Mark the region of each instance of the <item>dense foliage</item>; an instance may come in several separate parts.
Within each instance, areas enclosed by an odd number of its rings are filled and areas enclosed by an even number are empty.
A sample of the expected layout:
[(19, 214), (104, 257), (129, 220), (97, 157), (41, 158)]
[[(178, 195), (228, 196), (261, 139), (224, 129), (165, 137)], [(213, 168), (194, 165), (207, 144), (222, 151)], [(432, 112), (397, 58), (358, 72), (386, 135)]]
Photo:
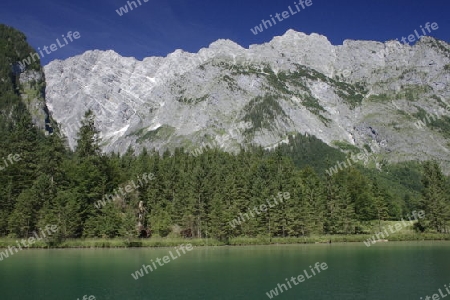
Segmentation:
[[(297, 237), (315, 233), (324, 234), (363, 233), (365, 223), (374, 220), (397, 220), (414, 210), (423, 209), (430, 214), (428, 221), (422, 223), (423, 228), (443, 232), (449, 217), (448, 179), (442, 175), (437, 164), (425, 163), (421, 201), (406, 201), (411, 197), (417, 197), (412, 188), (404, 187), (409, 193), (399, 197), (394, 190), (384, 183), (382, 176), (371, 176), (354, 167), (350, 167), (330, 176), (323, 172), (322, 162), (326, 156), (318, 157), (310, 154), (310, 166), (297, 167), (293, 160), (308, 163), (308, 156), (301, 161), (297, 154), (304, 152), (305, 146), (316, 150), (316, 155), (336, 155), (334, 151), (310, 137), (299, 136), (291, 138), (291, 143), (271, 151), (265, 151), (259, 148), (244, 150), (235, 156), (213, 148), (194, 158), (181, 149), (161, 154), (144, 151), (136, 156), (131, 149), (121, 156), (116, 154), (106, 155), (101, 153), (92, 113), (88, 112), (79, 133), (78, 147), (73, 153), (65, 148), (56, 134), (41, 139), (33, 127), (28, 124), (30, 139), (10, 140), (9, 144), (24, 156), (23, 160), (7, 168), (0, 176), (2, 212), (1, 234), (20, 237), (29, 235), (33, 230), (50, 223), (59, 225), (61, 237), (133, 237), (139, 235), (138, 222), (158, 236), (213, 237), (226, 241), (229, 237), (246, 236)], [(289, 193), (290, 197), (270, 208), (266, 212), (249, 217), (240, 225), (232, 226), (232, 220), (275, 197), (280, 192)], [(130, 192), (124, 192), (103, 206), (95, 207), (99, 200), (141, 177), (145, 173), (154, 175), (151, 181), (144, 182)], [(145, 210), (144, 219), (139, 219), (139, 204), (141, 200)], [(391, 177), (389, 182), (400, 181)], [(24, 118), (22, 122), (30, 122)]]
[[(145, 150), (136, 156), (131, 149), (123, 155), (102, 153), (99, 146), (100, 142), (92, 112), (87, 112), (78, 135), (78, 146), (74, 152), (67, 149), (66, 143), (58, 134), (46, 135), (33, 125), (31, 116), (22, 102), (15, 88), (17, 77), (11, 68), (4, 68), (5, 64), (21, 58), (21, 56), (9, 57), (4, 53), (11, 51), (10, 46), (0, 43), (0, 113), (0, 164), (4, 164), (10, 154), (20, 155), (20, 160), (10, 164), (0, 171), (0, 236), (25, 237), (48, 224), (56, 224), (59, 228), (59, 238), (96, 237), (134, 237), (142, 235), (142, 229), (150, 229), (154, 236), (211, 237), (226, 241), (231, 237), (249, 236), (296, 237), (317, 234), (363, 233), (367, 223), (374, 220), (398, 220), (415, 210), (425, 209), (426, 218), (417, 229), (442, 232), (446, 230), (450, 214), (449, 182), (436, 163), (387, 165), (387, 171), (367, 169), (357, 165), (346, 168), (333, 175), (327, 175), (326, 169), (345, 158), (344, 154), (313, 137), (299, 135), (291, 136), (289, 144), (284, 144), (272, 151), (255, 148), (244, 150), (235, 155), (215, 149), (210, 149), (195, 157), (180, 149), (162, 154)], [(233, 226), (229, 223), (258, 206), (277, 196), (279, 192), (289, 193), (290, 197), (261, 213), (246, 219), (241, 225)], [(126, 188), (130, 181), (140, 178), (145, 173), (154, 175), (150, 181), (130, 190)], [(120, 188), (128, 191), (101, 206), (97, 205), (105, 195), (112, 194)], [(19, 34), (17, 40), (18, 53), (28, 52), (24, 37)], [(0, 41), (9, 34), (15, 36), (9, 27), (0, 27)]]

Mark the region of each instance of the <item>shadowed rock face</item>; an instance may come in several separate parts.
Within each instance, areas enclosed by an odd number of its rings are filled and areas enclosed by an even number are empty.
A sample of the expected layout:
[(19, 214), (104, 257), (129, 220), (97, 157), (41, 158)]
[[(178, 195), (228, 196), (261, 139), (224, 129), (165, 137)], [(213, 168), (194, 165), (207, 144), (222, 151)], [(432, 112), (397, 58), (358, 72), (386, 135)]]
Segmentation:
[(49, 115), (45, 100), (45, 80), (43, 71), (31, 70), (27, 70), (23, 72), (14, 72), (15, 76), (17, 76), (19, 83), (19, 87), (18, 91), (22, 99), (31, 115), (33, 124), (38, 128), (47, 132), (51, 132)]
[(189, 151), (206, 144), (215, 145), (231, 151), (238, 149), (238, 145), (258, 144), (269, 148), (285, 141), (287, 135), (296, 132), (312, 134), (331, 145), (336, 141), (344, 141), (362, 149), (369, 146), (391, 161), (434, 158), (447, 164), (450, 157), (449, 132), (445, 132), (445, 126), (450, 126), (450, 111), (442, 115), (441, 122), (419, 129), (413, 124), (426, 116), (446, 106), (450, 101), (450, 46), (446, 43), (426, 36), (413, 47), (394, 41), (384, 43), (369, 41), (345, 41), (342, 45), (334, 46), (323, 36), (315, 34), (308, 35), (290, 30), (264, 45), (252, 45), (247, 50), (228, 40), (219, 40), (195, 54), (178, 50), (166, 57), (149, 57), (142, 61), (123, 57), (112, 51), (90, 51), (63, 61), (54, 61), (45, 67), (47, 105), (53, 118), (60, 123), (72, 148), (76, 145), (75, 139), (80, 120), (87, 108), (93, 109), (104, 143), (103, 150), (124, 152), (130, 145), (139, 150), (145, 147), (159, 150), (183, 146)]

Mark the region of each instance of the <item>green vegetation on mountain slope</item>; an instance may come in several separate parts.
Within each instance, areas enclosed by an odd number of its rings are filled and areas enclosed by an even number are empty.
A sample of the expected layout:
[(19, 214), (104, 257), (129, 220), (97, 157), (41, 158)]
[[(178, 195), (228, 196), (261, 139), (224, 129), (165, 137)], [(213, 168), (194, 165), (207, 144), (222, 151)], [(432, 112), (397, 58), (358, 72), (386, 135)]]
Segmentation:
[[(207, 150), (195, 157), (186, 153), (183, 148), (161, 154), (145, 150), (136, 156), (131, 149), (123, 155), (105, 154), (100, 151), (100, 142), (91, 111), (87, 112), (78, 136), (78, 145), (75, 151), (68, 150), (64, 141), (56, 134), (46, 136), (32, 124), (31, 117), (15, 88), (16, 78), (11, 68), (2, 68), (1, 77), (9, 80), (0, 81), (0, 132), (2, 139), (0, 150), (1, 161), (10, 154), (19, 154), (22, 159), (0, 171), (0, 236), (15, 238), (26, 237), (49, 224), (58, 225), (59, 231), (54, 237), (53, 244), (72, 238), (91, 238), (96, 237), (133, 239), (143, 232), (137, 230), (138, 221), (155, 236), (206, 238), (211, 237), (225, 243), (238, 243), (236, 239), (247, 237), (272, 238), (290, 237), (294, 238), (330, 234), (334, 235), (364, 233), (369, 233), (369, 225), (376, 221), (398, 220), (416, 210), (423, 209), (427, 216), (416, 228), (430, 232), (445, 232), (450, 217), (449, 179), (443, 175), (436, 163), (387, 165), (382, 171), (366, 168), (359, 164), (345, 168), (332, 175), (325, 172), (339, 161), (346, 159), (345, 155), (314, 137), (298, 135), (291, 136), (288, 144), (282, 144), (271, 152), (258, 148), (252, 148), (235, 155), (217, 150)], [(106, 194), (112, 194), (120, 188), (124, 190), (129, 183), (145, 173), (154, 173), (154, 179), (129, 192), (123, 193), (116, 200), (101, 207), (96, 207)], [(279, 192), (288, 193), (290, 197), (259, 214), (253, 211), (254, 216), (242, 220), (240, 225), (231, 222), (263, 204), (272, 203)], [(0, 54), (2, 61), (20, 59), (4, 52), (12, 47), (7, 45)], [(250, 121), (264, 123), (256, 115)], [(146, 213), (138, 211), (140, 200)], [(258, 107), (263, 113), (270, 114), (264, 107)]]

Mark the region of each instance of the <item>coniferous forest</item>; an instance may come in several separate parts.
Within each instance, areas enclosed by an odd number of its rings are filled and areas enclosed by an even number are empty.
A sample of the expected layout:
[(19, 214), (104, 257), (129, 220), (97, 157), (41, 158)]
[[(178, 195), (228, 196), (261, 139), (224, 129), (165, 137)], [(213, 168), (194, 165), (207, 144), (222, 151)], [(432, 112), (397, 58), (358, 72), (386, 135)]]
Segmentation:
[[(421, 232), (447, 232), (450, 218), (450, 190), (449, 178), (443, 174), (437, 162), (411, 162), (385, 165), (382, 171), (356, 164), (331, 175), (325, 171), (346, 158), (346, 154), (311, 136), (292, 135), (287, 143), (269, 151), (256, 147), (244, 149), (234, 155), (217, 149), (208, 149), (198, 156), (191, 155), (181, 148), (160, 153), (150, 149), (135, 153), (131, 148), (123, 155), (101, 153), (101, 143), (92, 112), (87, 111), (78, 134), (78, 143), (74, 152), (69, 149), (55, 122), (51, 133), (33, 126), (32, 117), (20, 96), (20, 87), (10, 63), (20, 60), (31, 51), (23, 36), (10, 28), (0, 27), (0, 162), (4, 168), (0, 171), (0, 236), (18, 238), (27, 236), (48, 224), (58, 224), (58, 239), (98, 237), (109, 238), (119, 237), (130, 238), (157, 236), (166, 237), (204, 238), (209, 237), (224, 241), (236, 237), (301, 237), (316, 234), (354, 234), (369, 233), (370, 224), (378, 221), (399, 220), (415, 210), (424, 210), (426, 217), (414, 227)], [(232, 220), (275, 197), (280, 192), (290, 194), (289, 198), (237, 226), (229, 225)], [(152, 179), (131, 190), (126, 187), (130, 181), (142, 178), (142, 174), (153, 174)], [(110, 193), (116, 195), (121, 188), (120, 196), (100, 207), (95, 205)], [(15, 48), (11, 48), (11, 43), (4, 43), (9, 39), (16, 39)], [(9, 155), (19, 155), (19, 160), (8, 160)], [(30, 67), (40, 70), (39, 64)]]

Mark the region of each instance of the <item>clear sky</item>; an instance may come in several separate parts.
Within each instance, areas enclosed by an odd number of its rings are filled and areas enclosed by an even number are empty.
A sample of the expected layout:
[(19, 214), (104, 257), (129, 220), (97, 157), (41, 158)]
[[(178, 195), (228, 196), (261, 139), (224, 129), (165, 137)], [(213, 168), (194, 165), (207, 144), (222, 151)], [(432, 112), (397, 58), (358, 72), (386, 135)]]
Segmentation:
[(94, 49), (106, 50), (111, 49), (124, 56), (132, 56), (140, 59), (150, 56), (165, 56), (178, 48), (194, 53), (218, 39), (230, 39), (246, 48), (251, 44), (268, 42), (275, 36), (284, 34), (289, 28), (309, 34), (313, 32), (325, 35), (334, 44), (341, 44), (346, 39), (355, 39), (385, 41), (412, 34), (427, 22), (436, 22), (440, 28), (427, 34), (450, 43), (450, 0), (312, 0), (312, 5), (295, 14), (258, 34), (254, 35), (250, 30), (261, 23), (262, 19), (269, 20), (269, 16), (289, 10), (289, 6), (296, 12), (294, 3), (299, 0), (148, 0), (140, 0), (141, 5), (135, 0), (138, 7), (120, 16), (115, 10), (128, 4), (126, 0), (0, 0), (0, 23), (15, 27), (27, 35), (29, 43), (36, 49), (54, 43), (58, 37), (64, 45), (61, 35), (66, 35), (68, 31), (78, 31), (82, 37), (45, 56), (42, 60), (43, 65), (54, 59), (64, 59)]

